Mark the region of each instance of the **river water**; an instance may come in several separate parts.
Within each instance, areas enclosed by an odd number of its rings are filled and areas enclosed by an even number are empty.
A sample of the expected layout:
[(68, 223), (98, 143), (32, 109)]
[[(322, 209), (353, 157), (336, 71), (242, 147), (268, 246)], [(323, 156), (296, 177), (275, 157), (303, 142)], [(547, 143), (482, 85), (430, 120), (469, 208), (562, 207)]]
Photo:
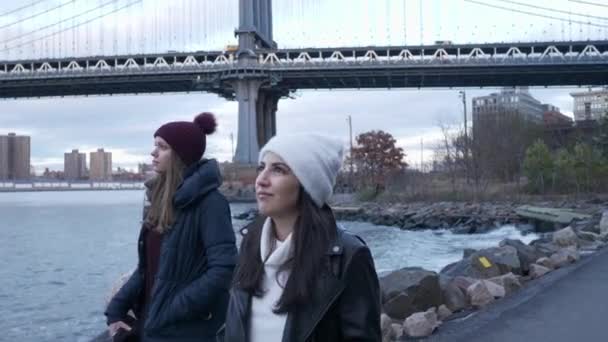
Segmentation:
[[(84, 191), (80, 192), (48, 192), (0, 193), (0, 341), (88, 341), (104, 329), (103, 308), (113, 285), (121, 275), (133, 269), (136, 263), (136, 243), (143, 200), (142, 191)], [(481, 248), (493, 246), (505, 238), (518, 238), (528, 242), (535, 238), (534, 234), (522, 234), (521, 230), (511, 226), (505, 226), (484, 235), (456, 235), (444, 230), (414, 232), (357, 222), (340, 222), (341, 226), (362, 236), (370, 247), (379, 273), (407, 266), (419, 266), (436, 271), (447, 264), (460, 259), (463, 248)], [(252, 204), (231, 204), (233, 215), (252, 208)], [(242, 226), (244, 221), (234, 220), (235, 229)]]

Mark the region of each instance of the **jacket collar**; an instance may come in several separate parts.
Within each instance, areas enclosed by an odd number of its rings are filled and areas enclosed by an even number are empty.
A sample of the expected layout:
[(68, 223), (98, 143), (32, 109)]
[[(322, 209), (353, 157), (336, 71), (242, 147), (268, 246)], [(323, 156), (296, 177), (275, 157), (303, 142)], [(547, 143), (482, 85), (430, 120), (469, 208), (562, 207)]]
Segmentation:
[(203, 197), (208, 193), (220, 187), (222, 180), (217, 161), (213, 159), (203, 160), (190, 166), (184, 170), (183, 179), (182, 183), (178, 187), (174, 196), (173, 202), (176, 207), (181, 209), (187, 206)]
[(292, 234), (288, 235), (281, 245), (273, 249), (273, 247), (276, 243), (276, 238), (273, 232), (272, 221), (271, 217), (266, 219), (262, 227), (260, 239), (260, 258), (265, 265), (279, 266), (285, 262), (291, 257), (292, 251)]

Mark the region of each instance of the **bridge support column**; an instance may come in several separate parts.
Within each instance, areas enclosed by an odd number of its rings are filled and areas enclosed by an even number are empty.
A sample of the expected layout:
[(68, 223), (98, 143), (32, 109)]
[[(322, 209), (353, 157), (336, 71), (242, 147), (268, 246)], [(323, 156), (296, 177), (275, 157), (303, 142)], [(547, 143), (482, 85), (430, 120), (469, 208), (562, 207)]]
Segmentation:
[(281, 96), (275, 92), (265, 89), (261, 89), (258, 94), (256, 110), (257, 108), (258, 129), (258, 143), (261, 149), (276, 133), (276, 113), (278, 106), (278, 102)]
[(262, 82), (257, 80), (237, 80), (234, 87), (236, 98), (239, 105), (238, 136), (235, 158), (235, 162), (242, 164), (257, 164), (259, 150), (270, 138), (276, 134), (276, 114), (278, 102), (281, 96), (280, 92), (260, 88)]

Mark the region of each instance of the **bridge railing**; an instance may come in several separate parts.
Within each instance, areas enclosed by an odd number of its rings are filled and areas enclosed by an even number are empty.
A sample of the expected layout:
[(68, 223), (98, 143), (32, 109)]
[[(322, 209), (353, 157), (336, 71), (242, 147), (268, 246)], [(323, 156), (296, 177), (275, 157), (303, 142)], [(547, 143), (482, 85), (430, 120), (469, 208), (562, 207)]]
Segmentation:
[[(439, 66), (444, 67), (470, 65), (479, 66), (565, 64), (604, 63), (608, 62), (608, 48), (591, 44), (566, 46), (547, 45), (541, 50), (532, 48), (527, 50), (516, 46), (501, 50), (484, 47), (461, 48), (457, 47), (426, 49), (422, 48), (414, 49), (394, 47), (388, 48), (319, 49), (262, 51), (259, 55), (257, 68), (271, 71), (307, 68), (330, 68), (419, 67)], [(198, 54), (189, 54), (136, 56), (127, 58), (104, 57), (68, 60), (31, 61), (25, 62), (0, 62), (0, 79), (54, 78), (116, 75), (165, 74), (222, 72), (240, 69), (234, 53)]]

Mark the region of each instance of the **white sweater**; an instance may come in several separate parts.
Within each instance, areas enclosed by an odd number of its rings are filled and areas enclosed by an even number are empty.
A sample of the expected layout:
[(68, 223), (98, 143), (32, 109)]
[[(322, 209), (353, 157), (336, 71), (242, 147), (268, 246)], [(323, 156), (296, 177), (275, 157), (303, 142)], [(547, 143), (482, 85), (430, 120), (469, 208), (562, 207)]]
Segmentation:
[[(288, 259), (291, 253), (292, 239), (291, 233), (283, 242), (277, 240), (274, 236), (271, 219), (267, 218), (264, 224), (261, 235), (260, 248), (262, 261), (266, 260), (264, 267), (265, 272), (263, 280), (263, 285), (264, 294), (262, 298), (252, 297), (250, 327), (250, 342), (280, 342), (282, 338), (287, 315), (283, 314), (278, 315), (273, 312), (276, 304), (283, 292), (284, 287), (289, 275), (289, 271), (283, 272), (280, 275), (277, 283), (277, 271), (280, 265)], [(273, 245), (277, 246), (272, 250)]]

